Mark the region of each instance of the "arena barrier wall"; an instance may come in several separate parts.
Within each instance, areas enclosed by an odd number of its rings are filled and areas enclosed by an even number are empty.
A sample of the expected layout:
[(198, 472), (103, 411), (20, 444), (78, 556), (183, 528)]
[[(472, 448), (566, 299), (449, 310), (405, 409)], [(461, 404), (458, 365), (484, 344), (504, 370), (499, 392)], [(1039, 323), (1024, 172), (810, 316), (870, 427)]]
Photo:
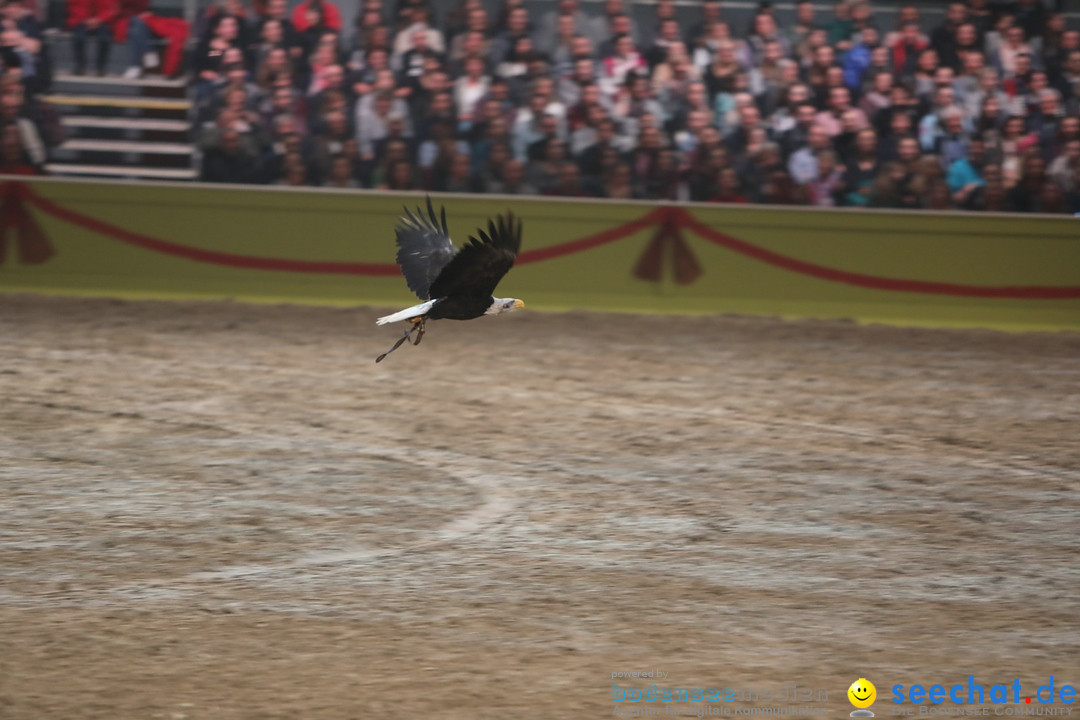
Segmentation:
[[(564, 200), (494, 196), (444, 196), (434, 202), (447, 205), (449, 226), (458, 243), (491, 215), (509, 209), (524, 218), (524, 246), (517, 265), (497, 290), (500, 295), (523, 298), (532, 308), (687, 313), (733, 313), (851, 319), (902, 324), (999, 327), (1006, 329), (1080, 329), (1080, 218), (1042, 216), (910, 213)], [(0, 177), (0, 289), (8, 291), (162, 298), (233, 298), (249, 301), (404, 307), (414, 302), (394, 264), (393, 228), (403, 206), (423, 203), (423, 195), (166, 184), (89, 182)]]

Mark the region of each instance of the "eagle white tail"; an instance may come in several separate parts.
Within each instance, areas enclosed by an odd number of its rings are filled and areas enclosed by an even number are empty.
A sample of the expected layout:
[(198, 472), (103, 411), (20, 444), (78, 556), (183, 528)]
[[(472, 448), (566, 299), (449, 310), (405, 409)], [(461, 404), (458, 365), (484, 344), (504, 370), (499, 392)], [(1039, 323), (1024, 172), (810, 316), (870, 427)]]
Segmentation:
[(381, 317), (376, 320), (376, 325), (382, 325), (405, 320), (422, 315), (431, 309), (438, 300), (429, 300), (429, 301), (400, 311), (390, 315)]

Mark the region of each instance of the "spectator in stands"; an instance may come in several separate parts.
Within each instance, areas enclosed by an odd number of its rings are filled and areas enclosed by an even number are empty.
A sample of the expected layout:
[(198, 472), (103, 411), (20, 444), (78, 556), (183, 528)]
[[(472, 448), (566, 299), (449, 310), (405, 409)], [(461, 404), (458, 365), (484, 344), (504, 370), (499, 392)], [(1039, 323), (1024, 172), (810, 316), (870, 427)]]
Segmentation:
[(689, 158), (684, 172), (690, 199), (701, 201), (710, 200), (715, 196), (719, 182), (719, 173), (723, 168), (732, 167), (729, 155), (718, 139), (715, 128), (708, 126), (699, 133), (697, 146)]
[(473, 124), (481, 99), (487, 94), (490, 84), (490, 78), (485, 72), (485, 63), (478, 55), (467, 59), (465, 63), (466, 74), (457, 80), (454, 87), (454, 99), (456, 106), (457, 116), (463, 132), (467, 132)]
[(708, 101), (707, 88), (701, 80), (688, 83), (684, 96), (677, 98), (673, 98), (673, 103), (666, 108), (667, 119), (665, 127), (672, 135), (676, 134), (688, 127), (689, 119), (692, 114), (697, 115), (704, 124), (713, 124), (713, 110)]
[(611, 44), (619, 35), (629, 35), (636, 46), (644, 41), (635, 20), (626, 13), (626, 6), (623, 0), (604, 0), (603, 9), (599, 16), (594, 18), (592, 24), (593, 28), (589, 35), (595, 42), (601, 55), (609, 54), (611, 48)]
[(1022, 28), (1027, 36), (1033, 38), (1042, 38), (1046, 24), (1046, 9), (1041, 0), (1016, 0), (1011, 5), (1011, 9), (1014, 16), (1016, 25)]
[[(178, 75), (182, 69), (183, 56), (189, 32), (188, 23), (182, 19), (156, 15), (149, 10), (149, 0), (119, 0), (118, 11), (114, 23), (114, 39), (118, 42), (127, 42), (129, 50), (129, 66), (123, 75), (131, 80), (142, 75), (144, 67), (159, 64), (162, 75), (169, 77)], [(166, 45), (163, 57), (158, 61), (156, 54), (152, 52), (151, 43), (155, 38), (165, 41)], [(231, 43), (236, 44), (236, 26)], [(242, 55), (236, 59), (243, 61)]]
[[(647, 22), (638, 29), (642, 32), (638, 38), (641, 46), (645, 48), (651, 47), (662, 35), (664, 25), (670, 21), (678, 23), (677, 10), (675, 0), (656, 0)], [(678, 34), (679, 41), (683, 41), (681, 27)]]
[(818, 157), (819, 153), (830, 148), (830, 139), (827, 128), (820, 124), (816, 123), (810, 127), (806, 144), (793, 152), (788, 161), (787, 169), (793, 181), (798, 184), (805, 185), (818, 177)]
[(962, 2), (948, 2), (943, 23), (934, 28), (930, 36), (930, 45), (937, 53), (943, 65), (951, 67), (958, 71), (960, 65), (958, 35), (959, 28), (966, 23), (968, 10), (966, 5)]
[(4, 0), (0, 5), (0, 59), (6, 67), (17, 67), (24, 87), (29, 94), (34, 95), (47, 89), (51, 82), (51, 59), (43, 40), (42, 28), (37, 19), (20, 0)]
[(920, 53), (916, 62), (916, 67), (913, 75), (914, 89), (915, 96), (924, 102), (929, 101), (938, 85), (938, 72), (940, 65), (936, 50), (929, 48)]
[(664, 104), (684, 102), (687, 91), (690, 84), (700, 79), (700, 71), (691, 61), (684, 44), (679, 40), (670, 45), (666, 58), (655, 67), (652, 76), (652, 95)]
[(777, 44), (780, 49), (780, 56), (786, 56), (790, 51), (786, 39), (779, 30), (774, 17), (771, 12), (763, 10), (757, 13), (754, 18), (752, 30), (749, 35), (747, 42), (750, 54), (749, 59), (751, 66), (760, 66), (766, 59), (766, 48), (771, 44)]
[(46, 158), (46, 148), (38, 127), (27, 115), (23, 90), (16, 84), (6, 84), (0, 97), (0, 126), (4, 133), (4, 144), (3, 163), (21, 174), (35, 174), (43, 168)]
[(117, 12), (115, 0), (67, 0), (67, 27), (72, 32), (73, 48), (75, 64), (74, 73), (81, 76), (87, 72), (86, 44), (88, 40), (93, 40), (96, 45), (95, 63), (92, 70), (98, 75), (105, 75), (109, 51), (112, 39), (112, 28), (111, 23)]
[[(748, 74), (749, 90), (763, 107), (767, 106), (771, 109), (775, 109), (775, 98), (785, 81), (783, 70), (784, 64), (791, 61), (786, 59), (783, 47), (778, 40), (772, 39), (763, 42), (762, 54), (761, 59), (752, 66)], [(771, 102), (766, 98), (774, 98)]]
[(205, 182), (228, 183), (256, 183), (259, 177), (258, 156), (243, 143), (239, 131), (230, 127), (223, 130), (217, 143), (206, 150), (203, 158), (201, 179)]
[(442, 186), (437, 188), (432, 188), (447, 192), (467, 193), (480, 191), (478, 185), (471, 172), (472, 165), (469, 156), (463, 153), (459, 153), (452, 158), (448, 175)]
[(392, 166), (398, 162), (409, 162), (410, 154), (410, 145), (402, 139), (393, 138), (388, 140), (383, 147), (383, 153), (381, 158), (364, 164), (359, 173), (364, 177), (366, 186), (379, 188), (388, 184)]
[(323, 187), (344, 188), (358, 188), (360, 185), (354, 175), (352, 158), (347, 154), (339, 154), (333, 156), (330, 160), (329, 171), (323, 183)]
[(876, 28), (869, 26), (859, 31), (852, 49), (844, 55), (842, 63), (845, 84), (854, 92), (858, 92), (863, 85), (865, 76), (873, 61), (873, 52), (879, 45), (879, 35)]
[(1040, 211), (1043, 200), (1043, 192), (1046, 181), (1046, 165), (1040, 154), (1033, 152), (1026, 152), (1022, 158), (1022, 171), (1019, 181), (1007, 191), (1006, 199), (1007, 207), (1014, 212), (1033, 212)]
[[(313, 139), (313, 167), (316, 177), (323, 179), (327, 178), (332, 170), (331, 166), (333, 158), (342, 155), (350, 155), (349, 150), (346, 146), (349, 140), (357, 140), (350, 133), (347, 118), (347, 114), (344, 109), (332, 109), (327, 112), (320, 123), (320, 127)], [(350, 173), (356, 161), (362, 158), (350, 159)]]
[[(196, 86), (197, 100), (205, 99), (224, 78), (223, 73), (226, 51), (231, 48), (237, 50), (242, 60), (238, 35), (238, 27), (236, 19), (231, 16), (224, 16), (214, 24), (208, 36), (201, 41), (194, 54), (194, 66), (198, 79)], [(143, 33), (147, 26), (136, 18), (132, 20), (131, 33), (137, 35)], [(127, 72), (128, 76), (136, 77), (141, 74), (141, 59), (140, 64), (131, 66)], [(144, 39), (148, 47), (148, 37)]]
[(296, 28), (288, 16), (287, 0), (266, 0), (265, 9), (265, 14), (259, 18), (253, 34), (256, 38), (263, 38), (265, 25), (274, 22), (279, 30), (279, 38), (276, 42), (286, 50), (292, 60), (296, 60), (301, 50), (298, 33)]
[(1052, 34), (1049, 30), (1044, 40), (1042, 53), (1043, 67), (1047, 70), (1052, 84), (1058, 86), (1064, 67), (1070, 53), (1080, 49), (1080, 29), (1067, 29), (1063, 15), (1055, 12), (1054, 20), (1060, 19), (1060, 26)]
[[(736, 89), (738, 75), (745, 75), (744, 68), (736, 54), (736, 44), (730, 40), (724, 40), (717, 43), (715, 52), (704, 74), (704, 78), (711, 97), (715, 99), (719, 93), (733, 93)], [(719, 24), (715, 27), (727, 27)]]
[(986, 182), (982, 174), (986, 158), (986, 150), (984, 141), (978, 137), (974, 137), (968, 144), (966, 156), (955, 160), (949, 165), (946, 179), (949, 190), (952, 194), (952, 200), (956, 207), (970, 209), (974, 208), (977, 196), (985, 186)]
[(407, 160), (400, 160), (390, 164), (385, 183), (379, 186), (379, 189), (399, 191), (410, 191), (418, 189), (412, 163)]
[[(685, 39), (693, 54), (706, 45), (713, 33), (715, 25), (721, 21), (721, 9), (719, 0), (701, 0), (699, 5), (700, 15), (684, 34)], [(703, 63), (698, 63), (700, 67)]]
[(597, 83), (597, 77), (595, 65), (592, 59), (588, 57), (582, 57), (574, 61), (572, 71), (561, 76), (558, 81), (556, 88), (557, 95), (564, 105), (571, 109), (581, 103), (586, 88), (593, 87), (598, 95), (597, 101), (604, 103), (605, 107), (610, 107), (610, 101), (605, 96), (602, 100), (599, 96), (600, 89)]
[(558, 180), (546, 193), (548, 195), (562, 197), (584, 197), (588, 195), (583, 186), (579, 168), (572, 162), (564, 162), (560, 169)]
[(375, 158), (376, 146), (386, 140), (390, 134), (390, 123), (396, 119), (403, 124), (406, 138), (412, 136), (411, 124), (408, 114), (407, 105), (399, 98), (395, 98), (390, 91), (380, 90), (375, 92), (371, 104), (365, 104), (363, 100), (357, 103), (357, 112), (356, 125), (358, 134), (357, 138), (362, 159), (371, 160)]
[(660, 129), (649, 121), (641, 127), (638, 137), (636, 146), (629, 154), (628, 162), (631, 172), (631, 179), (634, 186), (634, 194), (639, 197), (646, 197), (644, 190), (647, 180), (654, 171), (658, 156), (664, 145)]
[(869, 206), (879, 208), (903, 208), (904, 204), (902, 199), (904, 186), (907, 180), (907, 176), (902, 163), (894, 161), (885, 164), (882, 171), (875, 179), (869, 194)]
[(877, 144), (877, 134), (872, 128), (866, 128), (857, 133), (851, 156), (844, 159), (843, 190), (843, 200), (841, 204), (858, 207), (863, 207), (869, 204), (871, 190), (876, 177), (880, 174), (880, 165)]
[[(980, 51), (962, 52), (960, 71), (953, 71), (953, 86), (956, 91), (958, 102), (966, 107), (971, 104), (969, 99), (971, 95), (979, 90), (979, 77), (985, 68), (985, 59)], [(973, 32), (973, 26), (966, 23), (963, 27)]]
[(1004, 40), (992, 56), (992, 60), (995, 66), (1003, 76), (1012, 77), (1023, 74), (1023, 70), (1017, 68), (1018, 57), (1023, 56), (1030, 60), (1033, 53), (1031, 45), (1026, 39), (1024, 28), (1018, 25), (1013, 25), (1004, 30)]
[(329, 0), (303, 0), (293, 8), (291, 16), (291, 23), (298, 33), (302, 33), (313, 27), (324, 27), (339, 32), (343, 29), (339, 8)]
[[(767, 107), (765, 122), (770, 135), (774, 140), (781, 141), (785, 133), (796, 125), (796, 113), (798, 106), (807, 102), (810, 96), (808, 86), (796, 79), (789, 81), (785, 78), (781, 86), (777, 89), (775, 99), (771, 99), (767, 96), (763, 98), (762, 103)], [(793, 63), (795, 62), (785, 58), (784, 62)]]
[(916, 69), (916, 64), (921, 53), (928, 48), (928, 43), (923, 37), (917, 22), (911, 21), (904, 23), (901, 27), (899, 35), (895, 40), (892, 46), (893, 70), (894, 74), (901, 79), (914, 77)]
[[(490, 47), (491, 59), (497, 65), (520, 62), (524, 55), (534, 49), (528, 26), (528, 14), (524, 7), (518, 7), (509, 12), (506, 26), (492, 38)], [(522, 46), (520, 41), (528, 39), (528, 45)], [(524, 69), (515, 71), (520, 73)], [(503, 77), (507, 76), (504, 70)]]
[(469, 12), (468, 19), (468, 25), (465, 31), (456, 35), (451, 39), (448, 55), (449, 66), (452, 73), (457, 76), (464, 72), (464, 63), (470, 57), (479, 57), (485, 61), (485, 72), (490, 72), (494, 67), (490, 57), (490, 29), (488, 23), (486, 10), (482, 7), (477, 7)]
[(0, 128), (0, 173), (11, 175), (36, 175), (41, 173), (41, 163), (35, 164), (34, 159), (24, 150), (19, 128), (16, 124), (2, 124)]
[(815, 178), (805, 185), (806, 196), (810, 204), (821, 207), (830, 207), (841, 204), (844, 185), (842, 173), (835, 152), (831, 150), (822, 150), (817, 155), (818, 172)]
[(1070, 140), (1065, 144), (1064, 151), (1051, 162), (1047, 170), (1047, 176), (1056, 183), (1065, 196), (1069, 196), (1077, 192), (1080, 187), (1080, 138)]
[(940, 119), (933, 131), (924, 135), (921, 139), (923, 150), (937, 156), (946, 168), (954, 162), (967, 154), (967, 146), (970, 140), (970, 135), (964, 126), (964, 118), (962, 110), (958, 106), (950, 105), (941, 111)]
[(894, 80), (893, 75), (887, 72), (883, 72), (875, 75), (868, 91), (864, 93), (859, 103), (859, 108), (873, 127), (878, 127), (880, 119), (879, 114), (891, 107), (891, 98)]
[(968, 19), (975, 26), (977, 34), (977, 42), (981, 47), (985, 47), (986, 39), (987, 34), (993, 29), (993, 24), (995, 13), (990, 9), (988, 0), (967, 0)]
[[(547, 98), (543, 93), (535, 92), (531, 95), (528, 106), (520, 109), (517, 113), (511, 131), (513, 142), (512, 146), (514, 157), (524, 162), (528, 157), (528, 151), (534, 144), (543, 140), (548, 136), (548, 132), (557, 132), (557, 127), (554, 116), (548, 116), (546, 112)], [(546, 116), (550, 119), (545, 122)]]
[(489, 185), (489, 192), (513, 195), (532, 195), (537, 193), (537, 189), (529, 184), (525, 179), (525, 168), (522, 162), (513, 158), (508, 160), (503, 170), (502, 177)]
[(651, 83), (644, 74), (630, 73), (627, 77), (612, 107), (613, 117), (621, 124), (624, 133), (633, 137), (639, 134), (643, 124), (643, 118), (649, 116), (663, 123), (666, 119), (665, 109), (662, 104), (654, 97)]
[(607, 117), (609, 113), (603, 102), (598, 86), (594, 83), (584, 86), (581, 90), (580, 98), (577, 103), (567, 108), (566, 123), (567, 132), (572, 145), (571, 151), (576, 153), (595, 141), (597, 124), (602, 119)]
[(809, 143), (809, 135), (817, 114), (814, 106), (805, 100), (798, 104), (794, 111), (793, 122), (789, 129), (780, 134), (780, 144), (783, 155), (788, 159), (796, 151)]
[(781, 31), (785, 33), (787, 41), (787, 47), (791, 56), (796, 56), (812, 31), (821, 29), (817, 23), (814, 3), (810, 0), (798, 0), (795, 5), (795, 22), (788, 28)]
[(581, 10), (579, 0), (557, 0), (555, 8), (546, 12), (541, 16), (536, 33), (536, 47), (554, 58), (556, 49), (567, 36), (575, 36), (590, 37), (591, 29), (590, 17)]
[(635, 47), (632, 37), (628, 34), (622, 34), (614, 38), (612, 50), (604, 56), (602, 63), (601, 86), (609, 98), (615, 96), (626, 82), (629, 75), (633, 73), (642, 77), (647, 77), (648, 67), (644, 58)]
[(718, 171), (717, 178), (717, 187), (715, 193), (707, 199), (712, 202), (731, 203), (743, 204), (748, 202), (747, 198), (742, 194), (738, 174), (734, 168), (728, 167), (723, 167)]
[(830, 138), (834, 138), (841, 133), (843, 127), (842, 123), (843, 117), (846, 113), (854, 113), (859, 128), (867, 127), (869, 123), (863, 111), (851, 105), (851, 94), (847, 87), (843, 86), (830, 88), (828, 97), (827, 108), (818, 114), (816, 118), (817, 124), (823, 128)]
[[(657, 65), (668, 58), (669, 50), (673, 43), (683, 44), (684, 52), (686, 49), (678, 22), (674, 17), (670, 17), (660, 22), (652, 40), (645, 49), (643, 54), (650, 68), (654, 69)], [(669, 2), (667, 7), (673, 7)]]
[(542, 194), (546, 194), (558, 183), (562, 170), (563, 165), (569, 160), (565, 142), (557, 136), (552, 136), (544, 139), (540, 145), (530, 152), (530, 156), (526, 164), (526, 180)]

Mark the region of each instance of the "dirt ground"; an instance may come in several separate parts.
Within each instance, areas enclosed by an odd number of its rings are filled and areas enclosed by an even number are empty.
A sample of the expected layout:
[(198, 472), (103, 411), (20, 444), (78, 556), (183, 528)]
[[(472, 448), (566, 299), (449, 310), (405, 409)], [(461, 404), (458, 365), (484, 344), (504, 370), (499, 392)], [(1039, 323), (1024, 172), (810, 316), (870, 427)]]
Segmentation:
[(862, 675), (878, 684), (880, 717), (895, 683), (1006, 682), (1080, 684), (1080, 433), (1080, 335), (908, 329), (734, 317), (686, 318), (524, 312), (465, 323), (436, 322), (420, 347), (403, 347), (378, 366), (372, 360), (396, 339), (398, 330), (373, 326), (378, 311), (209, 303), (130, 302), (0, 295), (0, 719), (593, 718), (619, 711), (612, 688), (616, 672), (661, 670), (668, 685), (826, 689), (828, 717), (847, 718), (846, 687)]

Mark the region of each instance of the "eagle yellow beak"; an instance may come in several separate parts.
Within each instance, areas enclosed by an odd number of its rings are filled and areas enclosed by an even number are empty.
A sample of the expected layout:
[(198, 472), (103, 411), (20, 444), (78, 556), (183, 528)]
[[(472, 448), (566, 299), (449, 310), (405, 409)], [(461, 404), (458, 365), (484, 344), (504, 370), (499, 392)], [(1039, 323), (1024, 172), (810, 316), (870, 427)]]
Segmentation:
[(513, 304), (514, 309), (519, 309), (524, 308), (525, 304), (522, 300), (518, 299), (516, 299)]

